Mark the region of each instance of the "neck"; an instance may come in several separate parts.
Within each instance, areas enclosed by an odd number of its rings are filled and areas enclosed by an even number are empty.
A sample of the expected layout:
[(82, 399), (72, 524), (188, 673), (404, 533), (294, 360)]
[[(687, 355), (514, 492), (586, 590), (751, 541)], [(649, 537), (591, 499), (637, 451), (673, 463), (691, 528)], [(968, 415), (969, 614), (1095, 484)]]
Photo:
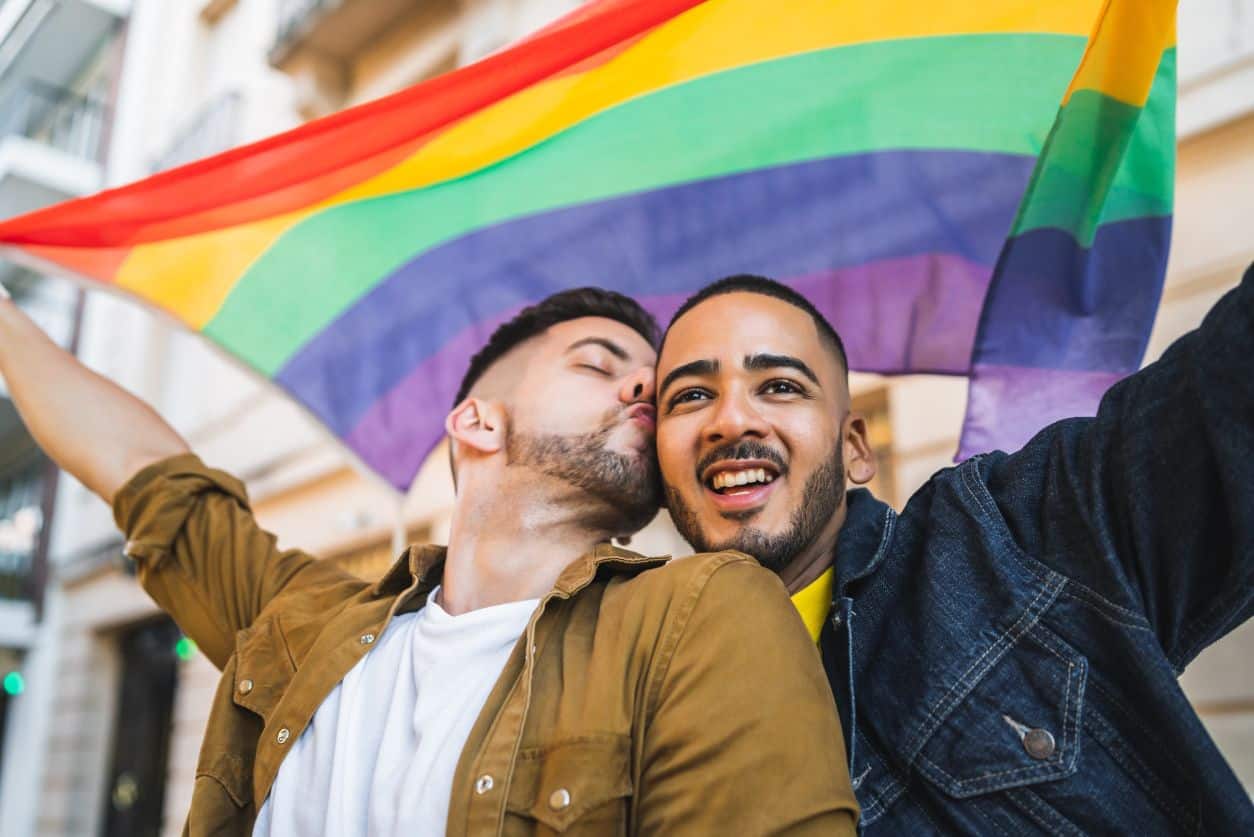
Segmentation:
[(552, 589), (562, 571), (572, 562), (612, 537), (613, 533), (589, 523), (599, 516), (586, 508), (586, 494), (529, 472), (524, 479), (512, 477), (498, 481), (488, 491), (468, 484), (460, 490), (451, 523), (448, 549), (441, 589), (441, 606), (453, 616), (489, 606), (542, 597)]
[(802, 590), (818, 578), (833, 564), (838, 536), (846, 516), (846, 505), (843, 500), (832, 518), (815, 539), (780, 571), (779, 575), (790, 596)]

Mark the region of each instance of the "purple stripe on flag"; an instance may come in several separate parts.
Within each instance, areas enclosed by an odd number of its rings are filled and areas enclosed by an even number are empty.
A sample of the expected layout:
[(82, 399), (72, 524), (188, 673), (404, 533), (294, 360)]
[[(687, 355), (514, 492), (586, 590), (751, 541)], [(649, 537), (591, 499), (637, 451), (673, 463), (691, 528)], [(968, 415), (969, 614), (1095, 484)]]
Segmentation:
[(1139, 367), (1147, 344), (1164, 281), (1172, 217), (1155, 215), (1101, 225), (1090, 248), (1083, 248), (1067, 231), (1045, 228), (1028, 231), (1007, 242), (986, 297), (972, 359), (973, 371), (958, 458), (992, 450), (1016, 451), (1041, 428), (1061, 418), (1094, 415), (1104, 389)]
[[(930, 254), (811, 274), (785, 281), (809, 298), (840, 330), (855, 369), (888, 373), (919, 372), (966, 374), (980, 306), (991, 270), (950, 254)], [(345, 440), (366, 462), (404, 489), (443, 433), (443, 422), (470, 358), (486, 341), (492, 330), (515, 313), (518, 308), (460, 332), (436, 354), (427, 358), (369, 410)], [(665, 324), (688, 296), (689, 292), (641, 297), (639, 301)]]
[[(419, 255), (381, 282), (288, 361), (275, 379), (341, 436), (354, 433), (370, 409), (427, 360), (469, 328), (485, 339), (488, 332), (477, 325), (563, 289), (592, 284), (635, 296), (686, 295), (722, 275), (746, 272), (778, 277), (822, 276), (855, 268), (864, 274), (863, 286), (874, 286), (876, 268), (859, 266), (946, 252), (990, 271), (1009, 229), (1034, 161), (1030, 157), (976, 152), (914, 150), (867, 153), (798, 163), (668, 187), (514, 219), (463, 236)], [(859, 292), (828, 298), (840, 326), (866, 333), (870, 367), (890, 369), (903, 360), (949, 368), (956, 350), (934, 336), (890, 348), (882, 335), (901, 333), (897, 327), (881, 327), (876, 320), (904, 314), (940, 325), (952, 307), (926, 285), (936, 268), (929, 267), (913, 287), (926, 297), (920, 302), (892, 294), (893, 311), (884, 305), (888, 298)], [(918, 353), (940, 347), (942, 359), (926, 362)], [(971, 330), (955, 329), (968, 348)], [(440, 375), (459, 375), (459, 361)]]
[(960, 444), (959, 459), (994, 450), (1019, 450), (1039, 430), (1058, 420), (1078, 416), (1091, 416), (1104, 393), (1126, 373), (995, 365), (977, 365), (972, 372), (966, 419)]
[(1046, 367), (1130, 372), (1140, 365), (1158, 306), (1166, 267), (1172, 220), (1170, 216), (1150, 216), (1101, 225), (1090, 248), (1081, 247), (1069, 232), (1049, 227), (1028, 231), (1008, 241), (989, 291), (973, 362), (991, 365)]

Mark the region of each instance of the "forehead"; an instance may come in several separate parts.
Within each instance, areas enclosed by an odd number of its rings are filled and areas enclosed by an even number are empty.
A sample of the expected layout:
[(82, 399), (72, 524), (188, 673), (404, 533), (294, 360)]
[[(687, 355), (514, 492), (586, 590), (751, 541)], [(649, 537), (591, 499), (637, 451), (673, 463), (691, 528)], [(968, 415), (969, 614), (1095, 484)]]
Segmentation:
[(782, 300), (756, 293), (734, 292), (712, 297), (695, 306), (672, 325), (666, 337), (659, 363), (658, 375), (663, 376), (673, 367), (696, 360), (709, 359), (721, 361), (724, 368), (739, 368), (744, 357), (756, 354), (782, 354), (797, 357), (817, 368), (830, 360), (823, 347), (817, 328), (809, 315), (797, 307)]
[[(607, 340), (627, 352), (629, 362), (648, 364), (655, 363), (656, 352), (646, 339), (630, 326), (612, 319), (600, 317), (583, 317), (554, 324), (543, 334), (543, 342), (550, 355), (562, 355), (574, 344), (588, 338), (601, 338)], [(605, 350), (592, 346), (590, 351)]]

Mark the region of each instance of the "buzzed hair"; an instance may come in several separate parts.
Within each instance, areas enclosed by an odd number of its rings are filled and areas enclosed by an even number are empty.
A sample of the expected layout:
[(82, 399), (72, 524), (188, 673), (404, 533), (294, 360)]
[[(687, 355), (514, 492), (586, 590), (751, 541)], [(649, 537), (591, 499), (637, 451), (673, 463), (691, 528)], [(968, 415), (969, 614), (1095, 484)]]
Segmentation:
[(556, 293), (525, 309), (495, 330), (485, 345), (471, 360), (453, 402), (454, 407), (462, 402), (491, 366), (519, 345), (560, 323), (586, 317), (601, 317), (619, 322), (635, 330), (654, 348), (658, 346), (660, 329), (654, 317), (633, 299), (613, 291), (592, 287), (584, 287)]
[(849, 364), (844, 345), (837, 331), (826, 318), (806, 297), (782, 283), (763, 276), (748, 274), (739, 274), (720, 279), (708, 285), (686, 300), (673, 317), (662, 339), (663, 343), (676, 322), (686, 313), (704, 301), (713, 297), (738, 292), (753, 293), (781, 300), (801, 310), (810, 316), (821, 338), (836, 355), (845, 374), (849, 373)]

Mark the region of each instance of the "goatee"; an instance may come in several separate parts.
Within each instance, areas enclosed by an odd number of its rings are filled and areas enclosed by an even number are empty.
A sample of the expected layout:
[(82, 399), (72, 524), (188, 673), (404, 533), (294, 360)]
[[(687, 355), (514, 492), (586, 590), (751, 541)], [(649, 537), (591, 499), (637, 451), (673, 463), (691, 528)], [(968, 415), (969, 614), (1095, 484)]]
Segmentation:
[[(731, 537), (718, 543), (706, 538), (700, 528), (697, 515), (674, 488), (668, 485), (665, 490), (669, 511), (680, 534), (699, 552), (737, 550), (753, 556), (765, 567), (778, 573), (815, 540), (839, 509), (846, 489), (841, 446), (838, 442), (828, 457), (807, 480), (801, 501), (793, 513), (788, 526), (783, 532), (771, 535), (746, 523)], [(780, 464), (783, 459), (760, 443), (743, 443), (729, 450), (718, 451), (706, 458), (711, 462), (726, 459), (766, 459)], [(753, 513), (742, 517), (752, 519)]]

